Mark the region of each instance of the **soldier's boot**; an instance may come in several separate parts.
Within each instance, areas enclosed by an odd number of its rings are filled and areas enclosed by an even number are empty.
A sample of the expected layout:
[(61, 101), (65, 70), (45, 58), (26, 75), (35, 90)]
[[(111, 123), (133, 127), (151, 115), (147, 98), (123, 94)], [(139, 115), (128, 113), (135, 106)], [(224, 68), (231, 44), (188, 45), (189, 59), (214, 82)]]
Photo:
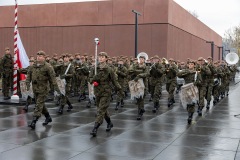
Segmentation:
[(137, 120), (141, 120), (144, 112), (146, 111), (143, 109), (139, 109), (138, 113)]
[(225, 93), (223, 92), (221, 92), (221, 98), (222, 100), (225, 96)]
[(90, 136), (91, 134), (94, 138), (97, 134), (97, 131), (100, 125), (100, 123), (95, 122), (94, 128), (93, 129), (90, 133)]
[(210, 101), (207, 101), (206, 109), (209, 110), (210, 106)]
[(173, 104), (172, 98), (171, 100), (168, 100), (168, 107), (171, 107)]
[(83, 100), (87, 99), (86, 98), (86, 94), (84, 92), (81, 96), (80, 94), (80, 99)]
[(124, 91), (125, 98), (129, 96), (128, 95), (127, 91)]
[(56, 104), (55, 102), (56, 106), (58, 106), (60, 105), (60, 97), (57, 97)]
[(191, 124), (193, 115), (193, 112), (188, 112), (188, 124)]
[(43, 126), (47, 125), (47, 124), (52, 122), (52, 119), (49, 113), (47, 113), (44, 115), (46, 119), (45, 120), (42, 124)]
[(26, 103), (25, 107), (22, 109), (26, 112), (28, 112), (28, 109), (29, 103)]
[(175, 99), (173, 97), (172, 102), (173, 103), (175, 103)]
[(111, 121), (110, 117), (105, 117), (105, 119), (107, 123), (106, 133), (107, 132), (109, 132), (113, 126), (112, 122)]
[(226, 95), (227, 96), (230, 94), (227, 92)]
[(198, 112), (198, 116), (202, 116), (202, 108), (199, 108)]
[(87, 102), (86, 108), (90, 108), (91, 106), (91, 100), (89, 98), (88, 104)]
[(63, 114), (63, 111), (64, 105), (61, 105), (58, 110), (57, 113), (59, 114)]
[(5, 94), (4, 99), (5, 100), (9, 100), (11, 97), (7, 94)]
[(94, 97), (93, 98), (95, 107), (96, 105), (96, 98)]
[(159, 107), (159, 102), (154, 102), (154, 109), (151, 111), (154, 113), (156, 113)]
[(120, 102), (117, 102), (115, 108), (116, 112), (117, 111), (120, 104)]
[(113, 100), (113, 94), (111, 94), (111, 103)]
[(124, 102), (122, 98), (121, 101), (121, 107), (124, 107)]
[(149, 101), (152, 101), (152, 97), (151, 95)]
[(70, 112), (73, 108), (73, 107), (70, 101), (68, 99), (67, 101), (68, 107), (67, 112)]
[(38, 122), (39, 117), (33, 117), (33, 119), (29, 125), (27, 126), (34, 130), (36, 126), (37, 120)]

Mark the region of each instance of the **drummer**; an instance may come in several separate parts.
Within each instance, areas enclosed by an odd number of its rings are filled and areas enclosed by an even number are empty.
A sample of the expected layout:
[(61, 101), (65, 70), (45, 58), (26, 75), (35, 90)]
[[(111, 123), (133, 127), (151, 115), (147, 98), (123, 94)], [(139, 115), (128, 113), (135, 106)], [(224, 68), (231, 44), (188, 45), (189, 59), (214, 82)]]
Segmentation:
[[(188, 66), (188, 68), (182, 70), (177, 73), (177, 76), (180, 78), (184, 78), (185, 82), (185, 84), (193, 83), (195, 80), (195, 76), (196, 72), (195, 67), (195, 62), (193, 61), (189, 61)], [(191, 124), (193, 115), (195, 111), (195, 103), (189, 103), (188, 105), (187, 103), (188, 119), (188, 124)]]

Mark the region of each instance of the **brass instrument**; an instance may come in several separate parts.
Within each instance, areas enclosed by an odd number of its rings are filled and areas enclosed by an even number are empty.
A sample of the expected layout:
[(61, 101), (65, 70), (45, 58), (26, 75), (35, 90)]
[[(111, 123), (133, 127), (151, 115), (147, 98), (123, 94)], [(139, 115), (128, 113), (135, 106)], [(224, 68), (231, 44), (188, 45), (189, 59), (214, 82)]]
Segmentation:
[(230, 65), (232, 65), (238, 63), (239, 59), (239, 58), (238, 54), (231, 52), (232, 53), (228, 53), (226, 56), (226, 62)]

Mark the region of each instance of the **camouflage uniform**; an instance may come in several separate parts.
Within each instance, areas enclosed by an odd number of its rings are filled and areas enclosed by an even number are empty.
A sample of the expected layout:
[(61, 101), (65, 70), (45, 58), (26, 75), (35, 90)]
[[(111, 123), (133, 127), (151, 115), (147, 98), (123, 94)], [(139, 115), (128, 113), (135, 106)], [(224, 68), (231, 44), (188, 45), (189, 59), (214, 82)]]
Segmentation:
[[(105, 119), (108, 125), (106, 131), (110, 131), (113, 126), (112, 122), (111, 122), (109, 114), (107, 110), (110, 104), (111, 96), (112, 89), (109, 84), (113, 84), (117, 90), (121, 90), (121, 87), (118, 82), (117, 79), (116, 75), (112, 69), (105, 63), (107, 62), (102, 62), (104, 63), (100, 63), (97, 67), (97, 74), (92, 77), (91, 83), (95, 84), (94, 89), (94, 93), (96, 98), (97, 112), (97, 116), (96, 118), (94, 127), (91, 133), (90, 134), (94, 136), (96, 136), (99, 126), (103, 123), (103, 119)], [(99, 55), (100, 56), (104, 57), (103, 56), (107, 58), (107, 53), (103, 52), (100, 52)]]
[[(149, 75), (148, 71), (147, 73), (147, 68), (145, 64), (141, 65), (139, 64), (135, 64), (134, 66), (133, 64), (131, 68), (130, 66), (129, 73), (131, 77), (131, 80), (137, 81), (140, 78), (142, 78), (145, 85), (146, 83), (146, 79)], [(141, 98), (136, 98), (138, 107), (138, 115), (137, 120), (141, 120), (141, 118), (144, 112), (145, 112), (144, 105), (144, 97), (139, 97)]]
[[(207, 81), (207, 86), (206, 90), (207, 88), (206, 96), (207, 104), (206, 108), (209, 109), (210, 105), (211, 98), (213, 94), (214, 78), (215, 73), (216, 75), (216, 70), (215, 66), (211, 63), (210, 63), (207, 65), (211, 72), (211, 74), (207, 77), (208, 83)], [(210, 59), (209, 57), (208, 59)]]
[(174, 93), (176, 85), (177, 85), (177, 81), (176, 77), (178, 70), (176, 65), (174, 64), (169, 64), (171, 65), (166, 65), (165, 74), (166, 72), (166, 90), (167, 90), (169, 94), (168, 99), (168, 107), (169, 107), (174, 103), (175, 103), (174, 97)]
[(9, 53), (10, 54), (5, 54), (2, 59), (1, 61), (2, 75), (2, 90), (4, 97), (4, 99), (10, 99), (9, 90), (12, 86), (13, 80), (13, 60), (11, 54)]
[(204, 65), (198, 67), (197, 70), (199, 72), (195, 84), (198, 88), (199, 94), (199, 102), (198, 106), (199, 104), (198, 115), (201, 116), (202, 116), (202, 110), (204, 107), (204, 97), (205, 99), (207, 89), (206, 89), (208, 81), (207, 77), (212, 74), (211, 73), (210, 69), (207, 67), (208, 66), (204, 64)]
[(152, 92), (150, 92), (153, 98), (154, 107), (153, 111), (154, 113), (158, 110), (159, 106), (159, 102), (161, 94), (162, 86), (162, 82), (161, 78), (165, 72), (165, 68), (160, 63), (156, 63), (152, 65), (152, 68), (151, 66), (149, 73), (150, 71), (150, 79), (149, 77), (150, 82), (149, 84), (151, 89), (149, 90)]
[[(181, 71), (177, 73), (177, 76), (180, 78), (184, 78), (185, 82), (185, 84), (193, 83), (195, 80), (195, 75), (196, 71), (188, 69), (185, 69), (181, 70)], [(195, 104), (191, 103), (192, 104), (187, 104), (188, 118), (188, 123), (190, 124), (192, 120), (193, 115), (195, 111)]]
[(217, 68), (216, 66), (216, 75), (215, 73), (214, 77), (216, 81), (214, 82), (213, 93), (214, 99), (213, 103), (214, 105), (219, 101), (220, 91), (221, 87), (220, 89), (220, 82), (222, 81), (223, 73), (219, 65)]
[[(33, 119), (30, 125), (28, 126), (35, 130), (35, 125), (41, 114), (44, 114), (46, 118), (45, 122), (42, 124), (45, 125), (52, 121), (52, 120), (46, 107), (44, 101), (45, 103), (46, 96), (48, 95), (49, 89), (49, 83), (52, 83), (59, 94), (60, 92), (56, 83), (55, 74), (54, 70), (50, 64), (46, 62), (42, 61), (44, 62), (37, 62), (32, 66), (30, 67), (28, 72), (26, 81), (27, 89), (31, 88), (30, 87), (30, 83), (32, 82), (33, 93), (34, 93), (36, 103), (33, 115)], [(41, 51), (40, 50), (37, 54), (37, 55), (41, 56), (45, 56), (45, 52)]]
[[(126, 89), (125, 80), (127, 76), (127, 68), (122, 65), (121, 65), (117, 67), (116, 73), (118, 78), (118, 82), (120, 85), (122, 89), (122, 91), (125, 91)], [(117, 102), (115, 110), (118, 110), (118, 107), (120, 104), (121, 101), (121, 107), (125, 106), (124, 105), (123, 98), (124, 98), (124, 94), (121, 94), (123, 93), (118, 91), (117, 94)]]
[[(61, 114), (63, 113), (63, 109), (66, 104), (68, 104), (68, 111), (67, 109), (68, 113), (73, 108), (69, 100), (70, 91), (71, 87), (71, 81), (74, 73), (74, 69), (70, 62), (66, 63), (64, 63), (64, 64), (57, 67), (56, 70), (60, 75), (61, 80), (62, 79), (65, 79), (66, 84), (65, 87), (65, 95), (62, 95), (61, 93), (60, 100), (60, 104), (61, 104), (59, 108), (58, 113)], [(66, 71), (69, 65), (70, 65), (70, 67), (66, 75), (65, 74)]]
[(88, 64), (89, 63), (85, 62), (81, 64), (81, 66), (80, 64), (78, 68), (76, 68), (76, 74), (78, 78), (76, 79), (81, 80), (76, 83), (80, 83), (80, 95), (78, 101), (81, 102), (79, 101), (84, 100), (86, 99), (85, 90), (87, 82), (87, 78), (89, 77), (87, 77), (89, 74)]

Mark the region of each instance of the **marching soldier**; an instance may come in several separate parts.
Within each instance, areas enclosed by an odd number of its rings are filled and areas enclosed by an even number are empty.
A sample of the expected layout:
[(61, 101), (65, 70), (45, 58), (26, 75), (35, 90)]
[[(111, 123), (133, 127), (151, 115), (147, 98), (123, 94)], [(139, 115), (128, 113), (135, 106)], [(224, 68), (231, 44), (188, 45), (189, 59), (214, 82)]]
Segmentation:
[(174, 96), (174, 94), (175, 88), (177, 84), (177, 75), (176, 77), (178, 70), (177, 65), (175, 64), (172, 58), (169, 59), (169, 64), (167, 64), (165, 65), (166, 81), (166, 89), (169, 95), (168, 98), (168, 107), (169, 107), (175, 103)]
[[(145, 56), (139, 56), (139, 63), (137, 63), (131, 66), (129, 70), (130, 76), (131, 76), (131, 80), (134, 80), (136, 83), (138, 80), (138, 79), (142, 78), (145, 85), (146, 81), (146, 79), (149, 75), (149, 72), (148, 74), (147, 69), (145, 63), (145, 58), (146, 60)], [(138, 107), (138, 113), (137, 120), (141, 120), (142, 117), (145, 111), (144, 106), (144, 97), (139, 97), (141, 98), (136, 98)]]
[(71, 82), (74, 72), (74, 70), (70, 62), (69, 55), (66, 54), (63, 58), (63, 65), (58, 65), (60, 66), (56, 67), (56, 71), (59, 73), (60, 77), (60, 78), (65, 80), (65, 95), (60, 94), (60, 104), (61, 104), (58, 111), (58, 114), (63, 114), (63, 109), (66, 104), (68, 104), (68, 110), (67, 108), (68, 113), (73, 107), (70, 101), (69, 100), (70, 90), (71, 86)]
[[(195, 66), (195, 62), (193, 61), (189, 61), (188, 65), (188, 69), (184, 69), (177, 73), (177, 76), (180, 78), (184, 78), (185, 82), (185, 84), (193, 83), (195, 80), (195, 73), (196, 75)], [(189, 103), (188, 105), (187, 103), (188, 119), (188, 124), (191, 124), (194, 112), (195, 112), (195, 104), (193, 103)]]
[(205, 61), (206, 60), (201, 57), (199, 57), (198, 60), (198, 65), (197, 69), (196, 69), (199, 74), (198, 73), (198, 78), (196, 82), (195, 81), (195, 85), (198, 87), (199, 95), (199, 102), (198, 115), (201, 116), (202, 116), (202, 110), (204, 107), (204, 99), (206, 95), (208, 79), (207, 78), (210, 74), (211, 76), (211, 72), (210, 70), (207, 66)]
[(208, 60), (208, 64), (207, 65), (211, 72), (211, 74), (206, 78), (208, 78), (207, 89), (206, 98), (207, 102), (206, 109), (209, 109), (210, 105), (210, 103), (213, 91), (214, 81), (214, 76), (216, 73), (216, 69), (214, 65), (213, 66), (213, 62), (212, 57), (208, 57), (207, 60)]
[(9, 90), (11, 87), (13, 80), (13, 59), (11, 55), (10, 50), (7, 46), (5, 49), (5, 54), (2, 59), (1, 62), (1, 67), (0, 67), (2, 70), (2, 91), (4, 96), (4, 100), (10, 99)]
[[(124, 68), (123, 61), (124, 60), (120, 59), (118, 61), (118, 65), (116, 71), (117, 76), (118, 78), (118, 82), (120, 85), (122, 89), (122, 91), (123, 91), (127, 90), (125, 88), (126, 85), (125, 84), (125, 79), (127, 76), (127, 69), (125, 66)], [(123, 103), (124, 94), (121, 94), (123, 93), (118, 91), (117, 94), (117, 101), (115, 110), (118, 110), (118, 108), (121, 102), (121, 107), (124, 107), (124, 101)]]
[(98, 55), (98, 59), (99, 63), (97, 67), (97, 74), (93, 76), (91, 83), (92, 84), (93, 82), (94, 86), (94, 93), (96, 97), (97, 113), (97, 114), (94, 127), (91, 133), (89, 133), (93, 136), (97, 136), (97, 131), (99, 127), (103, 122), (103, 119), (105, 119), (107, 123), (107, 127), (106, 131), (109, 132), (113, 126), (107, 108), (108, 110), (109, 104), (110, 106), (111, 94), (112, 90), (109, 84), (112, 83), (115, 87), (117, 90), (122, 92), (121, 87), (117, 81), (117, 78), (113, 70), (107, 64), (107, 60), (108, 56), (106, 52), (100, 52)]
[(161, 78), (165, 71), (164, 67), (159, 62), (159, 57), (157, 55), (152, 58), (153, 62), (152, 66), (150, 68), (150, 79), (149, 77), (150, 83), (149, 83), (151, 90), (150, 88), (151, 93), (151, 97), (153, 97), (154, 109), (152, 110), (155, 114), (159, 107), (159, 101), (161, 96), (162, 84)]
[(45, 55), (46, 55), (44, 51), (38, 51), (37, 54), (37, 60), (35, 64), (33, 66), (29, 67), (29, 72), (28, 70), (26, 82), (27, 90), (29, 90), (31, 81), (32, 83), (33, 92), (34, 94), (36, 103), (35, 108), (33, 114), (33, 118), (32, 122), (28, 125), (30, 128), (35, 129), (35, 126), (39, 118), (40, 118), (42, 114), (46, 117), (45, 122), (42, 124), (45, 125), (53, 121), (44, 103), (49, 91), (49, 83), (52, 83), (54, 86), (56, 91), (60, 94), (60, 91), (56, 83), (55, 74), (55, 73), (52, 67), (49, 63), (45, 62)]
[(214, 106), (219, 100), (221, 85), (220, 87), (223, 75), (222, 69), (221, 69), (219, 65), (219, 61), (216, 62), (214, 62), (214, 65), (216, 69), (216, 72), (214, 76), (214, 81), (213, 94), (214, 98), (213, 102)]

